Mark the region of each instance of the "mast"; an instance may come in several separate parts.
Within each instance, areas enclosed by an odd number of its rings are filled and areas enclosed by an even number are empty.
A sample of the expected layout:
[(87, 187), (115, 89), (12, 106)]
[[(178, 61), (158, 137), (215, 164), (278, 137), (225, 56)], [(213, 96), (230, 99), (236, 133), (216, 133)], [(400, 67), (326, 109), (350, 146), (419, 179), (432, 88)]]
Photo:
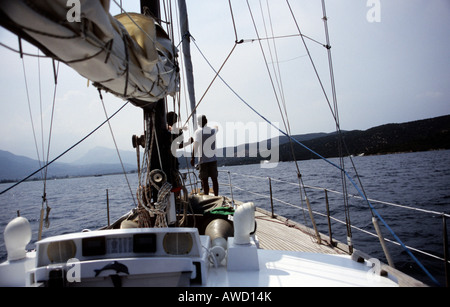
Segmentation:
[[(151, 171), (155, 169), (160, 169), (166, 174), (168, 182), (175, 186), (175, 178), (178, 164), (175, 157), (173, 157), (171, 149), (171, 142), (172, 138), (170, 133), (167, 129), (166, 111), (166, 107), (165, 99), (161, 99), (157, 103), (153, 104), (149, 107), (143, 107), (145, 126), (146, 124), (147, 141), (145, 147), (146, 151), (152, 150), (151, 155)], [(195, 114), (195, 97), (193, 71), (190, 48), (190, 37), (186, 4), (185, 0), (179, 0), (180, 22), (181, 32), (183, 36), (182, 43), (182, 47), (184, 58), (184, 62), (190, 102), (192, 111), (194, 115), (192, 119), (194, 130), (198, 127)], [(141, 14), (149, 15), (154, 18), (157, 22), (161, 22), (160, 0), (140, 0), (141, 8)], [(157, 146), (151, 146), (151, 138), (149, 137), (152, 133), (154, 126), (156, 131)]]
[[(170, 134), (167, 129), (165, 99), (161, 99), (151, 106), (143, 107), (144, 119), (144, 124), (145, 122), (147, 137), (146, 135), (145, 151), (151, 151), (151, 166), (150, 171), (157, 169), (161, 170), (167, 175), (167, 181), (173, 185), (173, 163), (171, 163), (172, 158), (170, 149), (171, 143)], [(141, 0), (141, 14), (148, 14), (158, 22), (161, 20), (160, 4), (159, 0)], [(154, 128), (156, 132), (155, 146), (152, 146), (151, 141), (151, 136), (153, 132)]]
[(191, 57), (190, 44), (191, 36), (189, 30), (189, 24), (186, 4), (186, 0), (178, 0), (180, 16), (180, 26), (181, 32), (183, 36), (182, 41), (182, 47), (184, 58), (184, 63), (185, 67), (188, 90), (191, 107), (193, 114), (192, 118), (193, 122), (194, 132), (197, 128), (196, 111), (196, 103), (194, 85), (193, 71), (193, 67)]
[(144, 14), (149, 13), (158, 21), (159, 21), (161, 17), (160, 6), (160, 1), (158, 0), (142, 0), (140, 1), (141, 5), (141, 14)]

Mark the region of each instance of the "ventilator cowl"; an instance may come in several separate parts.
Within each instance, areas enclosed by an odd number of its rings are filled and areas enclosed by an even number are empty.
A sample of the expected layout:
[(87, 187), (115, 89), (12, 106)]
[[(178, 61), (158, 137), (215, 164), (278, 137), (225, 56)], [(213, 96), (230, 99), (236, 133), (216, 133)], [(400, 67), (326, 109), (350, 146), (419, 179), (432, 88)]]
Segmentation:
[(243, 245), (250, 244), (250, 233), (254, 232), (255, 226), (255, 207), (253, 203), (245, 203), (237, 208), (235, 212), (233, 220), (234, 220), (234, 244)]
[(13, 261), (22, 259), (26, 257), (26, 246), (31, 240), (32, 235), (30, 223), (26, 218), (22, 217), (17, 217), (8, 224), (5, 229), (4, 234), (4, 238), (6, 247), (8, 254), (8, 261)]

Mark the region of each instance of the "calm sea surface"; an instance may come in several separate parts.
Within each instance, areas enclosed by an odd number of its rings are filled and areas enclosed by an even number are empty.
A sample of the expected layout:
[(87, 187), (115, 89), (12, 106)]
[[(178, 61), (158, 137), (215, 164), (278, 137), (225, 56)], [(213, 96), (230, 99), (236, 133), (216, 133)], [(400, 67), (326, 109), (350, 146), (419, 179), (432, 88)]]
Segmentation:
[[(372, 202), (374, 208), (406, 246), (443, 258), (443, 222), (442, 213), (450, 214), (450, 151), (427, 152), (361, 157), (353, 158), (368, 198), (418, 208), (432, 212), (423, 212)], [(47, 182), (47, 196), (49, 205), (52, 209), (50, 215), (50, 227), (43, 232), (44, 237), (89, 229), (95, 229), (103, 226), (107, 223), (106, 200), (106, 189), (109, 194), (111, 222), (133, 209), (134, 203), (124, 175), (108, 176), (52, 180)], [(238, 166), (221, 168), (220, 179), (220, 195), (231, 196), (228, 171), (233, 185), (232, 194), (235, 200), (250, 201), (267, 210), (271, 210), (269, 195), (269, 182), (268, 177), (272, 178), (272, 184), (275, 213), (304, 224), (311, 225), (302, 210), (307, 206), (301, 200), (294, 162), (283, 162), (272, 168), (265, 169), (257, 165)], [(31, 222), (33, 233), (32, 243), (28, 247), (32, 249), (37, 238), (40, 212), (42, 204), (43, 182), (27, 182), (0, 196), (0, 228), (2, 232), (10, 220), (17, 216), (17, 211)], [(345, 221), (343, 199), (342, 195), (331, 191), (342, 192), (340, 171), (323, 160), (299, 161), (301, 176), (304, 185), (329, 189), (328, 196), (331, 215), (337, 219)], [(394, 244), (387, 244), (397, 268), (429, 284), (433, 283), (401, 246)], [(351, 196), (349, 203), (351, 226), (373, 233), (372, 214), (367, 203)], [(377, 239), (352, 227), (352, 240), (355, 247), (382, 261), (387, 262)], [(327, 219), (320, 214), (325, 214), (325, 193), (323, 189), (306, 188), (306, 194), (310, 200), (318, 226), (323, 234), (328, 235)], [(416, 257), (441, 284), (445, 285), (444, 262), (438, 259), (413, 251)], [(333, 239), (346, 243), (347, 233), (345, 224), (332, 220)], [(136, 174), (129, 174), (128, 179), (134, 193), (138, 180)], [(380, 223), (384, 238), (395, 241), (394, 237), (386, 227)], [(5, 246), (2, 237), (0, 243), (0, 262), (6, 259)], [(350, 161), (346, 158), (345, 163), (351, 177), (355, 178)], [(347, 183), (349, 195), (359, 194), (351, 183)], [(11, 184), (0, 184), (1, 192)], [(339, 163), (337, 159), (331, 159), (331, 163)]]

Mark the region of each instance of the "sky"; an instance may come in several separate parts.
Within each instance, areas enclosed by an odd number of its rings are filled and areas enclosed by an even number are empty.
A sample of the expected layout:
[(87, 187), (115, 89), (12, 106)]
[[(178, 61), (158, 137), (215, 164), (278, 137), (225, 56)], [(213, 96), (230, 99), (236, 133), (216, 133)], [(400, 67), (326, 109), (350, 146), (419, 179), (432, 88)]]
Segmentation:
[[(445, 0), (327, 0), (326, 5), (340, 126), (344, 130), (365, 130), (378, 125), (406, 122), (450, 114), (450, 35), (450, 2)], [(281, 79), (271, 76), (277, 90), (282, 85), (291, 134), (299, 134), (335, 131), (335, 123), (302, 41), (298, 36), (268, 41), (261, 41), (268, 64), (267, 68), (258, 41), (249, 41), (257, 37), (246, 0), (231, 0), (238, 39), (244, 39), (245, 43), (237, 45), (220, 75), (240, 98), (217, 78), (198, 107), (198, 113), (207, 115), (211, 125), (219, 125), (218, 146), (235, 146), (245, 141), (254, 141), (271, 135), (260, 117), (240, 100), (245, 101), (269, 120), (285, 130), (271, 82), (266, 70), (281, 72)], [(35, 159), (47, 154), (54, 88), (53, 68), (50, 60), (24, 57), (23, 62), (18, 54), (0, 46), (0, 90), (2, 94), (0, 101), (0, 149)], [(57, 156), (84, 137), (106, 119), (97, 90), (82, 77), (61, 63), (56, 95), (55, 114), (50, 144), (50, 159)], [(202, 52), (216, 69), (220, 67), (234, 46), (236, 39), (228, 0), (187, 0), (191, 34)], [(328, 97), (332, 99), (327, 50), (321, 44), (326, 44), (321, 0), (289, 0), (302, 33), (321, 43), (305, 40)], [(298, 31), (284, 0), (249, 0), (260, 38), (266, 36), (261, 10), (265, 17), (267, 31), (277, 36), (297, 35)], [(121, 150), (133, 150), (130, 137), (143, 134), (142, 109), (129, 105), (110, 122), (116, 142)], [(195, 46), (191, 46), (197, 102), (202, 97), (215, 75)], [(115, 148), (108, 126), (105, 126), (60, 160), (66, 162), (75, 160), (96, 146)], [(124, 101), (109, 94), (104, 94), (105, 107), (109, 116), (123, 105)], [(0, 42), (18, 50), (18, 38), (0, 28)], [(182, 86), (182, 122), (186, 121), (188, 114), (185, 91)], [(126, 11), (139, 11), (138, 1), (123, 1)], [(119, 13), (119, 8), (112, 1), (110, 10), (113, 15)], [(37, 48), (24, 44), (25, 51), (36, 54)], [(30, 117), (31, 109), (38, 150), (36, 149)], [(193, 132), (191, 127), (185, 133), (186, 138)], [(248, 129), (244, 137), (240, 136), (242, 129)]]

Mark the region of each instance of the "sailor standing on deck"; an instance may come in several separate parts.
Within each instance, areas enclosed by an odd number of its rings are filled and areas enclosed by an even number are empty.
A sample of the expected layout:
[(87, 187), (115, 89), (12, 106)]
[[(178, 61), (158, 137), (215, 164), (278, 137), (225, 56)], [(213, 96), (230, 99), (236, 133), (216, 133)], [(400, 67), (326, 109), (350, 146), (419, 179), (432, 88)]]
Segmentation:
[(205, 194), (209, 195), (209, 188), (208, 179), (211, 178), (213, 185), (214, 195), (218, 196), (219, 187), (217, 178), (218, 176), (216, 150), (216, 135), (218, 131), (218, 127), (212, 128), (207, 126), (207, 119), (205, 115), (198, 115), (197, 120), (199, 127), (194, 134), (193, 153), (192, 151), (191, 165), (195, 166), (195, 157), (198, 157), (199, 171), (199, 177), (201, 180), (203, 189)]

